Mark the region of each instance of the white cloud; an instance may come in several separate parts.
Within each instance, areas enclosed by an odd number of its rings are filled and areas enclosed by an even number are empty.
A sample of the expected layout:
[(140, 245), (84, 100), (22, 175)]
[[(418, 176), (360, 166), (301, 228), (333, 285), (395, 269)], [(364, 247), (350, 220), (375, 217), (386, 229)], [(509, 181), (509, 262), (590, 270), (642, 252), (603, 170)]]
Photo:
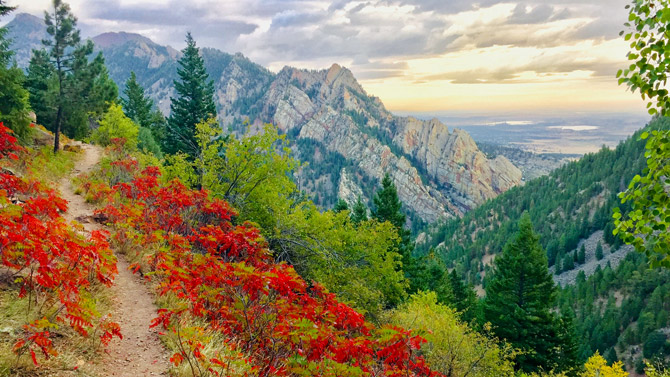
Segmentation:
[[(159, 43), (181, 48), (185, 32), (191, 30), (201, 46), (216, 47), (229, 52), (240, 52), (276, 71), (287, 65), (309, 68), (324, 68), (335, 62), (348, 66), (370, 91), (391, 102), (390, 107), (412, 104), (437, 108), (446, 106), (444, 96), (462, 90), (461, 97), (449, 104), (477, 96), (524, 99), (530, 95), (533, 103), (538, 96), (556, 99), (566, 95), (592, 102), (594, 97), (609, 98), (603, 90), (624, 90), (611, 85), (615, 68), (625, 63), (626, 45), (619, 40), (618, 33), (626, 19), (625, 0), (525, 0), (339, 0), (335, 1), (303, 0), (69, 0), (84, 32), (90, 34), (106, 31), (125, 31), (145, 34)], [(49, 6), (51, 0), (9, 0), (10, 4), (20, 4), (20, 10), (39, 15)]]

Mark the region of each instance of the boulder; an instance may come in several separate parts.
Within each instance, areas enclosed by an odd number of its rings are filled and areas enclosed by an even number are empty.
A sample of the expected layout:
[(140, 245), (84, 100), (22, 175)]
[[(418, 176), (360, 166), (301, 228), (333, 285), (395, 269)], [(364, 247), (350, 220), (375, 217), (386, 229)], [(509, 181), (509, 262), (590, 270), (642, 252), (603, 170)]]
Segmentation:
[(35, 127), (35, 131), (33, 135), (34, 141), (35, 146), (49, 146), (49, 145), (53, 146), (54, 142), (54, 135), (42, 127)]
[(77, 153), (81, 153), (82, 151), (82, 146), (78, 144), (68, 144), (63, 147), (63, 149), (64, 151)]

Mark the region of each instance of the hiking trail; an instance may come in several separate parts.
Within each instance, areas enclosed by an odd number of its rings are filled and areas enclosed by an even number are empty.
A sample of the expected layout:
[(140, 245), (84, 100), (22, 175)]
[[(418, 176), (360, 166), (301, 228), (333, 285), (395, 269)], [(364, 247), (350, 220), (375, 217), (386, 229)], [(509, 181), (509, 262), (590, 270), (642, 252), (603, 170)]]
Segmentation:
[[(131, 377), (142, 376), (167, 376), (169, 364), (166, 350), (158, 338), (157, 330), (149, 328), (150, 321), (156, 316), (157, 308), (147, 287), (128, 268), (128, 263), (123, 255), (116, 254), (118, 273), (111, 288), (112, 306), (112, 320), (120, 325), (123, 339), (114, 338), (106, 349), (107, 351), (99, 364), (80, 364), (80, 371), (102, 377), (113, 376)], [(68, 222), (77, 221), (83, 225), (86, 233), (98, 229), (104, 229), (104, 226), (93, 221), (92, 217), (95, 207), (85, 201), (84, 197), (76, 194), (71, 182), (71, 175), (62, 179), (59, 185), (61, 196), (68, 201), (68, 210), (63, 216)], [(102, 149), (97, 146), (81, 143), (82, 151), (80, 158), (76, 162), (72, 175), (90, 172), (100, 160), (102, 155)]]

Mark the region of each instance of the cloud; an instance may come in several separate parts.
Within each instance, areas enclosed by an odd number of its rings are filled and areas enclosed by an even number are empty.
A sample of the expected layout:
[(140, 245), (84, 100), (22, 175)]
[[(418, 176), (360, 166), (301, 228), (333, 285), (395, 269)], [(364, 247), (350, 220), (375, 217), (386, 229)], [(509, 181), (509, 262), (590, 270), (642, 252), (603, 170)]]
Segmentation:
[(577, 72), (586, 72), (593, 79), (604, 79), (612, 80), (616, 72), (620, 68), (621, 64), (615, 61), (602, 61), (598, 59), (584, 60), (573, 54), (542, 54), (524, 63), (517, 65), (510, 65), (499, 67), (451, 71), (418, 77), (415, 81), (448, 81), (454, 84), (482, 84), (529, 83), (542, 81), (563, 80), (566, 74)]
[(508, 18), (508, 22), (514, 24), (535, 24), (549, 21), (555, 13), (555, 8), (547, 4), (541, 4), (534, 7), (530, 7), (523, 3), (518, 3), (514, 9), (512, 15)]
[[(385, 81), (464, 83), (518, 83), (559, 80), (567, 75), (581, 75), (592, 81), (608, 79), (625, 58), (625, 49), (612, 48), (593, 59), (593, 48), (619, 39), (618, 33), (627, 17), (624, 7), (630, 0), (445, 0), (188, 0), (69, 0), (80, 21), (83, 32), (89, 36), (106, 31), (128, 31), (146, 35), (160, 43), (182, 48), (185, 31), (191, 31), (200, 46), (213, 47), (229, 52), (241, 52), (260, 64), (279, 69), (285, 64), (308, 68), (322, 68), (335, 62), (349, 66), (359, 79), (377, 83)], [(41, 16), (40, 9), (46, 9), (52, 0), (24, 0), (23, 9)]]

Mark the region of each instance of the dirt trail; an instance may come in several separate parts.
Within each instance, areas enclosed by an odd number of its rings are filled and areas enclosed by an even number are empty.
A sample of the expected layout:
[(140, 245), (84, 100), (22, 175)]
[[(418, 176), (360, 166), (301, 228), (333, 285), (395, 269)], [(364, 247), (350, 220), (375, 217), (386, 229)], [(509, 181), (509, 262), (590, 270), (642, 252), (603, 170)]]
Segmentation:
[[(112, 289), (114, 308), (112, 314), (115, 321), (119, 323), (123, 337), (122, 341), (115, 337), (109, 346), (108, 351), (100, 365), (86, 365), (81, 367), (81, 371), (90, 371), (97, 376), (154, 376), (167, 375), (168, 363), (165, 349), (158, 338), (156, 331), (149, 329), (150, 320), (155, 317), (156, 309), (151, 296), (146, 287), (128, 269), (128, 263), (122, 255), (117, 255), (118, 261), (117, 266), (119, 271)], [(69, 202), (68, 210), (63, 216), (69, 221), (77, 220), (82, 223), (87, 232), (103, 227), (89, 219), (94, 210), (93, 206), (85, 202), (83, 197), (75, 194), (70, 180), (67, 176), (60, 183), (61, 196)], [(83, 152), (81, 158), (76, 162), (74, 174), (90, 171), (99, 161), (102, 153), (99, 147), (83, 144)]]

